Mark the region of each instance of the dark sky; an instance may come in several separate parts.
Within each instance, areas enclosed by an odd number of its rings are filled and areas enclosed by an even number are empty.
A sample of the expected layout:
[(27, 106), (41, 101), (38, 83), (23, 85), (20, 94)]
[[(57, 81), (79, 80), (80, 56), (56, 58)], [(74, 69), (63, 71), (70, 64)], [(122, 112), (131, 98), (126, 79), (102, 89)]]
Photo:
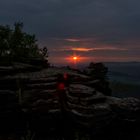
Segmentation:
[(94, 61), (140, 61), (140, 0), (0, 0), (0, 24), (8, 24), (13, 25), (17, 21), (22, 21), (24, 24), (24, 28), (27, 32), (31, 33), (35, 33), (39, 41), (38, 42), (40, 46), (47, 46), (49, 51), (50, 61), (53, 63), (59, 63), (68, 64), (69, 62), (68, 58), (74, 54), (75, 54), (81, 57), (81, 62)]

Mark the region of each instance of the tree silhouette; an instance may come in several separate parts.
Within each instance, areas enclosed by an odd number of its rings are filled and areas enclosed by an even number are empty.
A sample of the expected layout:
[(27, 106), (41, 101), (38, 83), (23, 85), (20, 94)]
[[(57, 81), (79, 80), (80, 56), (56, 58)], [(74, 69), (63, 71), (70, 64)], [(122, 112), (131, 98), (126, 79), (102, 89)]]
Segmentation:
[(10, 50), (9, 46), (9, 43), (11, 34), (11, 30), (9, 26), (0, 26), (0, 56), (6, 56), (8, 53), (9, 48)]
[(100, 81), (96, 84), (92, 86), (94, 86), (100, 91), (106, 95), (111, 95), (111, 89), (109, 87), (108, 76), (107, 78), (108, 69), (109, 68), (105, 67), (103, 63), (95, 63), (91, 62), (88, 67), (89, 70), (88, 75), (94, 80), (98, 80)]
[(47, 60), (48, 56), (48, 51), (46, 47), (40, 50), (37, 43), (37, 39), (36, 39), (35, 35), (32, 35), (25, 32), (23, 32), (23, 23), (22, 23), (19, 22), (14, 24), (14, 29), (12, 29), (8, 26), (0, 26), (0, 57), (9, 57), (11, 60), (16, 61), (18, 60), (19, 61), (23, 59), (32, 59), (34, 58), (43, 60)]
[(47, 47), (43, 47), (41, 50), (42, 55), (44, 58), (45, 60), (48, 56), (48, 51)]
[(93, 76), (94, 79), (98, 79), (105, 80), (107, 77), (108, 68), (103, 65), (105, 64), (101, 63), (95, 63), (91, 62), (88, 67), (90, 70), (90, 75)]

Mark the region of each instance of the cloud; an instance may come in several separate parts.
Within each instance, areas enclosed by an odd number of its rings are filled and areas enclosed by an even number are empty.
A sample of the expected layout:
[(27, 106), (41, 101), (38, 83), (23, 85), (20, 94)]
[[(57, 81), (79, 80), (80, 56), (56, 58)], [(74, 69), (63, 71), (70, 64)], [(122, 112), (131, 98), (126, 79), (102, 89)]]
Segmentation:
[(60, 52), (58, 51), (63, 52), (67, 51), (82, 52), (87, 52), (91, 51), (89, 52), (96, 51), (127, 51), (128, 49), (127, 48), (123, 48), (111, 47), (101, 47), (97, 48), (99, 47), (94, 48), (96, 47), (90, 48), (79, 47), (81, 48), (78, 47), (78, 48), (71, 47), (73, 46), (67, 46), (65, 48), (53, 49), (52, 51)]
[(57, 49), (53, 49), (53, 51), (58, 51), (59, 53), (59, 51), (63, 52), (68, 51), (73, 51), (82, 52), (86, 52), (94, 50), (93, 48), (75, 48), (68, 46), (68, 47)]
[(82, 40), (78, 39), (72, 38), (63, 39), (66, 41), (73, 42), (80, 42)]

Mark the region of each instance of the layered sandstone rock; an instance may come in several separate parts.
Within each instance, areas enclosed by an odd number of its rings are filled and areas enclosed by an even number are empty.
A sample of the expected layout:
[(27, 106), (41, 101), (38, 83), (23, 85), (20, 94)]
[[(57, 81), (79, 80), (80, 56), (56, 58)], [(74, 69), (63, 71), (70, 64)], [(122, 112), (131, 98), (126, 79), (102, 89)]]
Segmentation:
[[(98, 80), (93, 80), (87, 76), (71, 70), (56, 68), (50, 68), (48, 69), (42, 70), (34, 72), (28, 72), (24, 73), (20, 71), (12, 75), (7, 73), (6, 75), (2, 75), (0, 81), (0, 121), (3, 122), (0, 128), (1, 132), (7, 129), (10, 131), (19, 129), (19, 127), (21, 132), (23, 127), (27, 127), (27, 123), (31, 130), (40, 133), (44, 132), (48, 134), (52, 133), (57, 133), (56, 130), (59, 132), (62, 131), (66, 131), (73, 132), (76, 128), (77, 132), (79, 128), (83, 128), (84, 131), (88, 129), (93, 130), (92, 132), (100, 131), (107, 128), (115, 122), (140, 122), (140, 100), (133, 98), (122, 99), (103, 95), (103, 94), (96, 90), (96, 89), (93, 85), (98, 83)], [(60, 89), (59, 84), (64, 84)], [(67, 73), (67, 77), (63, 76)], [(8, 72), (6, 70), (4, 73)], [(60, 129), (63, 128), (63, 130)], [(25, 129), (22, 130), (25, 131)]]

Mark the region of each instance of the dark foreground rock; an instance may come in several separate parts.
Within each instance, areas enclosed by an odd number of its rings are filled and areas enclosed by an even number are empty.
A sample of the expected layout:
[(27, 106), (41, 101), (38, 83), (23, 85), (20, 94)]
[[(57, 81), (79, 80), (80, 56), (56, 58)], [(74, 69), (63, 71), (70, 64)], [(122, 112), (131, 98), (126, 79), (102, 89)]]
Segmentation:
[(106, 96), (97, 90), (93, 85), (98, 83), (98, 80), (93, 80), (89, 77), (85, 75), (80, 74), (75, 71), (64, 69), (52, 68), (47, 69), (34, 72), (29, 72), (23, 73), (23, 71), (20, 71), (12, 75), (7, 73), (6, 75), (2, 75), (0, 81), (0, 139), (12, 139), (53, 140), (61, 139), (74, 140), (88, 139), (93, 140), (100, 140), (104, 139), (115, 140), (140, 140), (140, 100), (133, 98), (126, 98), (122, 99), (109, 96)]

